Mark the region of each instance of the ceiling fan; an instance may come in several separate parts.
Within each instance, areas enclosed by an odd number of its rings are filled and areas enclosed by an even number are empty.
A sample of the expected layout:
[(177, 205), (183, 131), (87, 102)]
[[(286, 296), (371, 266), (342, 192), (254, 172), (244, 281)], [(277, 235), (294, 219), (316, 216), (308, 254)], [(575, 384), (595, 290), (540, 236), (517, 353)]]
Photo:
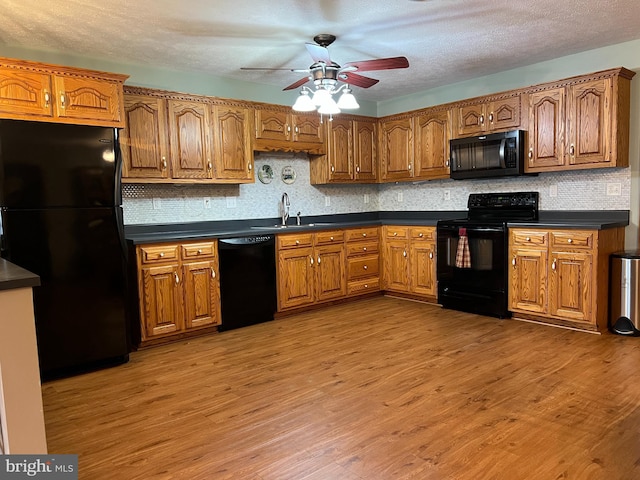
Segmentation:
[[(312, 80), (317, 90), (326, 90), (332, 95), (338, 91), (337, 84), (339, 82), (363, 88), (368, 88), (378, 83), (380, 80), (361, 75), (357, 72), (397, 69), (409, 67), (408, 59), (404, 56), (349, 62), (342, 66), (332, 61), (327, 48), (336, 40), (336, 36), (329, 34), (318, 34), (314, 38), (315, 43), (306, 43), (305, 45), (314, 63), (306, 69), (264, 68), (240, 68), (244, 70), (287, 70), (293, 72), (305, 72), (306, 76), (285, 87), (284, 91), (295, 89)], [(305, 93), (303, 86), (302, 94), (308, 95), (309, 91)]]

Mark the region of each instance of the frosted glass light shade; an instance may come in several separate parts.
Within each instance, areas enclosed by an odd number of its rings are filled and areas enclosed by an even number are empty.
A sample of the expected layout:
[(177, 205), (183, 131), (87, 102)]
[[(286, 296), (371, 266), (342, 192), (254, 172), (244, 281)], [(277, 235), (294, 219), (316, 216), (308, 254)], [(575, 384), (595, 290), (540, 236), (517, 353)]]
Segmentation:
[(322, 88), (316, 90), (314, 94), (312, 99), (314, 104), (317, 106), (321, 106), (322, 105), (329, 100), (332, 100), (331, 95), (329, 91)]
[(337, 102), (337, 106), (341, 109), (358, 109), (359, 105), (356, 99), (349, 89), (346, 89), (342, 94)]
[(337, 114), (340, 113), (340, 109), (337, 104), (329, 94), (328, 98), (318, 109), (318, 113), (325, 115)]
[(292, 107), (293, 110), (297, 111), (306, 112), (313, 111), (317, 108), (306, 90), (300, 91), (300, 93)]

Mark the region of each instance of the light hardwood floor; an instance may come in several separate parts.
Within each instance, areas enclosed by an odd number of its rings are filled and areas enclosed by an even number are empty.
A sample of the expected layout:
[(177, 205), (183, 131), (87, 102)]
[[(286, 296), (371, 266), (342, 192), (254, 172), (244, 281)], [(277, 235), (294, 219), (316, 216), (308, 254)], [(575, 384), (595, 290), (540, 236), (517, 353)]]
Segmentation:
[(127, 365), (43, 384), (45, 415), (50, 453), (79, 453), (80, 479), (305, 479), (309, 480), (460, 479), (591, 479), (626, 480), (640, 477), (640, 338), (588, 334), (512, 320), (500, 320), (398, 299), (380, 297), (318, 310), (241, 329), (135, 352)]

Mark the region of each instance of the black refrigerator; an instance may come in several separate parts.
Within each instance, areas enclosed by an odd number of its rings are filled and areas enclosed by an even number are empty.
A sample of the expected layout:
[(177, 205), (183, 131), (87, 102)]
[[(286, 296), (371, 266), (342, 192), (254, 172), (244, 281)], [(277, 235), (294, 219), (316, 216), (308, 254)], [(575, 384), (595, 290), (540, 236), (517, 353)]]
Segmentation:
[(117, 130), (113, 128), (6, 120), (0, 120), (0, 189), (1, 235), (0, 252), (3, 258), (41, 276), (41, 287), (34, 287), (34, 306), (40, 368), (43, 380), (67, 375), (94, 368), (127, 362), (130, 347), (125, 295), (126, 250), (124, 241), (120, 185), (120, 160)]

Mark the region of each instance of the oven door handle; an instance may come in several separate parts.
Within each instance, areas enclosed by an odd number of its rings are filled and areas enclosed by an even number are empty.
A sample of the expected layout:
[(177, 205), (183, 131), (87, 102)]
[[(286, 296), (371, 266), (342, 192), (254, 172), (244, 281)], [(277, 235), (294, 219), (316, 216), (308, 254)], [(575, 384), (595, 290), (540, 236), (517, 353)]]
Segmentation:
[(501, 226), (492, 227), (484, 226), (475, 226), (457, 225), (453, 226), (447, 225), (442, 225), (437, 227), (437, 231), (443, 232), (452, 232), (457, 233), (460, 228), (466, 228), (468, 237), (470, 233), (483, 232), (505, 233), (505, 228)]
[(506, 139), (502, 139), (500, 143), (499, 154), (499, 159), (502, 170), (506, 168), (505, 154), (506, 146)]

